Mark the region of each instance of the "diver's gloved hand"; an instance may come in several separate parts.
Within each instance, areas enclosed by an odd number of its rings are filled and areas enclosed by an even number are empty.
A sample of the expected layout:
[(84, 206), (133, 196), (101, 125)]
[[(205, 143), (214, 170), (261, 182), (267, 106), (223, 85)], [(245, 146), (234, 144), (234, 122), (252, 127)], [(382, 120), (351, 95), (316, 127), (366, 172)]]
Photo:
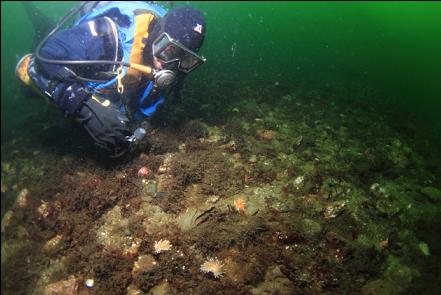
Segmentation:
[[(27, 85), (34, 87), (38, 93), (42, 94), (53, 102), (68, 116), (76, 116), (84, 101), (89, 99), (91, 95), (82, 84), (70, 81), (66, 81), (57, 79), (50, 79), (43, 75), (38, 71), (35, 63), (35, 59), (31, 55), (27, 55), (23, 62), (20, 62), (16, 70), (16, 75)], [(23, 64), (26, 64), (26, 69), (23, 69)], [(28, 79), (24, 74), (24, 73), (28, 74)]]
[(84, 102), (77, 115), (76, 120), (83, 125), (95, 142), (98, 145), (109, 151), (113, 157), (119, 156), (125, 153), (130, 147), (131, 143), (130, 139), (133, 135), (130, 131), (127, 126), (129, 120), (126, 116), (111, 106), (105, 106), (97, 99), (95, 97)]
[(83, 86), (77, 83), (72, 84), (66, 87), (62, 87), (64, 83), (59, 83), (55, 89), (52, 97), (55, 104), (69, 116), (75, 116), (79, 110), (82, 106), (84, 101), (89, 99), (90, 95)]
[(131, 136), (127, 138), (127, 140), (132, 146), (137, 144), (144, 139), (147, 133), (147, 131), (146, 129), (142, 127), (137, 127), (139, 128), (136, 128)]

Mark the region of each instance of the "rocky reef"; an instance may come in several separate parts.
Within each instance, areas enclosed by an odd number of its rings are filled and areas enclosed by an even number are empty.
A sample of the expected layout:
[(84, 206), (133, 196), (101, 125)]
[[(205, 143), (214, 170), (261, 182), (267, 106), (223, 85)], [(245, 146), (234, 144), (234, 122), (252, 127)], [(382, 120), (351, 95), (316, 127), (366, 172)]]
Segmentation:
[[(441, 253), (438, 229), (441, 218), (440, 168), (432, 164), (437, 155), (427, 154), (417, 134), (406, 133), (392, 124), (387, 114), (379, 114), (373, 106), (366, 104), (366, 93), (350, 93), (343, 90), (310, 90), (300, 87), (283, 91), (272, 101), (267, 100), (268, 93), (244, 85), (234, 89), (236, 99), (224, 99), (221, 111), (215, 112), (219, 100), (214, 96), (203, 103), (197, 100), (163, 106), (153, 121), (154, 127), (143, 149), (131, 158), (110, 162), (95, 154), (63, 153), (56, 147), (36, 149), (30, 137), (20, 137), (2, 144), (2, 282), (2, 294), (323, 294), (397, 294), (429, 292), (439, 281)], [(225, 84), (212, 84), (212, 93)]]

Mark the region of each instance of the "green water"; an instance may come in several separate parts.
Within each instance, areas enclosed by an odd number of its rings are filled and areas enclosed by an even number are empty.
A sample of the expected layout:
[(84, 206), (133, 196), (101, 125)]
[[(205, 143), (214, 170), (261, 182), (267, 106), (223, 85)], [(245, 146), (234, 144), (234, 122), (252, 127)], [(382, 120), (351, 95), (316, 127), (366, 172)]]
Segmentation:
[[(354, 82), (372, 86), (395, 98), (399, 106), (403, 106), (416, 112), (423, 117), (429, 117), (439, 124), (440, 103), (441, 57), (438, 53), (441, 49), (441, 2), (373, 2), (363, 3), (315, 2), (311, 3), (265, 2), (251, 4), (246, 2), (233, 3), (194, 3), (207, 13), (209, 32), (204, 50), (211, 59), (205, 70), (209, 73), (220, 68), (228, 74), (240, 78), (256, 75), (261, 80), (271, 84), (279, 79), (308, 80), (315, 84)], [(231, 44), (237, 44), (237, 52), (232, 59)]]
[[(279, 161), (288, 153), (282, 144), (295, 141), (317, 142), (312, 152), (305, 147), (304, 159), (300, 157), (292, 171), (307, 173), (314, 161), (311, 155), (315, 152), (331, 163), (323, 173), (336, 169), (335, 177), (350, 182), (352, 170), (340, 167), (337, 158), (341, 156), (349, 165), (358, 166), (356, 180), (349, 184), (358, 192), (357, 206), (361, 206), (360, 219), (373, 221), (353, 240), (365, 246), (386, 241), (380, 233), (387, 232), (388, 220), (384, 216), (398, 218), (391, 222), (390, 253), (381, 252), (377, 269), (354, 283), (358, 287), (365, 285), (370, 294), (436, 294), (435, 287), (439, 286), (440, 267), (435, 264), (441, 261), (440, 239), (434, 231), (441, 223), (431, 218), (439, 215), (440, 202), (434, 196), (429, 202), (423, 198), (425, 186), (441, 188), (441, 2), (268, 2), (177, 1), (174, 5), (188, 4), (204, 12), (207, 23), (207, 33), (201, 53), (208, 61), (189, 76), (184, 93), (186, 97), (182, 107), (165, 116), (165, 125), (175, 127), (190, 119), (200, 120), (212, 126), (240, 125), (244, 134), (250, 130), (249, 125), (262, 118), (266, 129), (277, 129), (277, 136), (287, 136), (272, 147), (255, 147), (260, 151), (270, 150)], [(2, 160), (2, 217), (23, 188), (44, 185), (52, 163), (75, 163), (65, 172), (75, 175), (97, 168), (104, 180), (113, 173), (112, 167), (102, 166), (89, 146), (86, 135), (41, 99), (26, 95), (14, 75), (14, 68), (20, 57), (33, 50), (33, 27), (19, 2), (1, 1), (1, 124)], [(372, 184), (377, 182), (393, 195), (401, 197), (387, 199), (393, 205), (389, 207), (376, 204), (361, 205)], [(35, 4), (55, 22), (77, 2), (42, 2)], [(366, 168), (371, 150), (377, 152), (390, 151), (396, 168), (386, 169), (377, 163), (375, 168)], [(334, 141), (327, 141), (326, 130), (318, 129), (310, 134), (305, 132), (323, 120), (338, 134)], [(257, 152), (237, 138), (238, 151), (254, 157)], [(279, 180), (278, 171), (265, 171), (263, 167), (264, 182)], [(371, 207), (377, 208), (383, 215), (377, 229)], [(305, 100), (295, 103), (302, 93), (309, 93), (317, 99), (311, 103)], [(351, 124), (341, 128), (338, 118), (349, 118)], [(329, 293), (350, 292), (346, 285)], [(329, 183), (324, 179), (317, 190), (321, 193)], [(373, 191), (379, 199), (388, 193)], [(407, 288), (394, 290), (394, 284), (401, 284)], [(400, 207), (399, 218), (393, 210), (392, 206)], [(19, 294), (35, 294), (26, 289), (21, 289)], [(374, 142), (372, 147), (362, 149), (364, 138), (367, 146)], [(314, 293), (308, 286), (295, 286)], [(2, 282), (4, 282), (4, 266), (2, 253)], [(310, 120), (301, 121), (302, 115), (309, 115)], [(155, 120), (156, 126), (162, 126), (160, 117)], [(35, 284), (31, 274), (24, 277)], [(272, 106), (281, 113), (272, 115)], [(294, 186), (291, 179), (287, 186), (290, 190)], [(369, 115), (363, 116), (363, 109), (369, 110)], [(2, 228), (2, 252), (5, 238)], [(240, 111), (243, 119), (235, 117)], [(287, 275), (292, 282), (299, 282)]]
[[(330, 83), (359, 83), (379, 90), (396, 101), (397, 106), (411, 110), (424, 119), (440, 126), (439, 115), (441, 111), (441, 54), (441, 3), (437, 2), (289, 2), (202, 2), (190, 3), (206, 13), (208, 32), (202, 53), (210, 60), (196, 75), (212, 75), (214, 79), (219, 71), (228, 76), (240, 79), (255, 77), (261, 83), (274, 83), (280, 80), (297, 81), (309, 81), (315, 85)], [(19, 56), (29, 52), (33, 35), (31, 23), (27, 19), (19, 3), (2, 1), (2, 135), (8, 130), (7, 125), (26, 110), (23, 102), (11, 98), (18, 84), (11, 73)], [(67, 3), (56, 9), (52, 4), (42, 2), (36, 5), (51, 16), (61, 15), (73, 4)], [(16, 115), (11, 109), (19, 111)]]

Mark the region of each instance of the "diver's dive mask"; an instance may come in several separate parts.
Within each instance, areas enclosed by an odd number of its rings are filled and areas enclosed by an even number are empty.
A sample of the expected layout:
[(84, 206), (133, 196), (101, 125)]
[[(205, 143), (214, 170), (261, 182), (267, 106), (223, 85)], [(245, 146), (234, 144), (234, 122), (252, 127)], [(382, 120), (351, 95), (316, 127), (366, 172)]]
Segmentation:
[(160, 60), (163, 64), (171, 64), (178, 61), (178, 69), (184, 73), (188, 73), (192, 71), (207, 60), (204, 57), (200, 56), (194, 52), (184, 46), (177, 41), (171, 38), (168, 34), (164, 32), (154, 41), (152, 46), (153, 56)]

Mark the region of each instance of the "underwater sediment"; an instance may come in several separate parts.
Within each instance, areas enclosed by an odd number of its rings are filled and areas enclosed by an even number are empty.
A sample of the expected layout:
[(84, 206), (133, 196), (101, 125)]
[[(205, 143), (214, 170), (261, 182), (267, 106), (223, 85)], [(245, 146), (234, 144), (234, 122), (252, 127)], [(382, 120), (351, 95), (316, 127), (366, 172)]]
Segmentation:
[[(435, 163), (438, 155), (424, 153), (424, 143), (415, 127), (393, 125), (386, 114), (380, 114), (362, 99), (367, 93), (349, 93), (344, 91), (312, 90), (300, 87), (281, 92), (276, 102), (269, 103), (262, 92), (244, 85), (236, 88), (234, 95), (242, 98), (230, 102), (215, 120), (185, 118), (175, 125), (176, 116), (165, 105), (160, 119), (169, 125), (155, 125), (144, 151), (133, 158), (110, 164), (102, 164), (102, 159), (33, 148), (32, 137), (21, 136), (2, 144), (2, 294), (355, 294), (386, 294), (427, 293), (439, 283), (441, 249), (437, 235), (440, 223), (440, 168)], [(200, 105), (199, 112), (208, 114), (210, 105)], [(177, 112), (189, 106), (173, 106)]]

